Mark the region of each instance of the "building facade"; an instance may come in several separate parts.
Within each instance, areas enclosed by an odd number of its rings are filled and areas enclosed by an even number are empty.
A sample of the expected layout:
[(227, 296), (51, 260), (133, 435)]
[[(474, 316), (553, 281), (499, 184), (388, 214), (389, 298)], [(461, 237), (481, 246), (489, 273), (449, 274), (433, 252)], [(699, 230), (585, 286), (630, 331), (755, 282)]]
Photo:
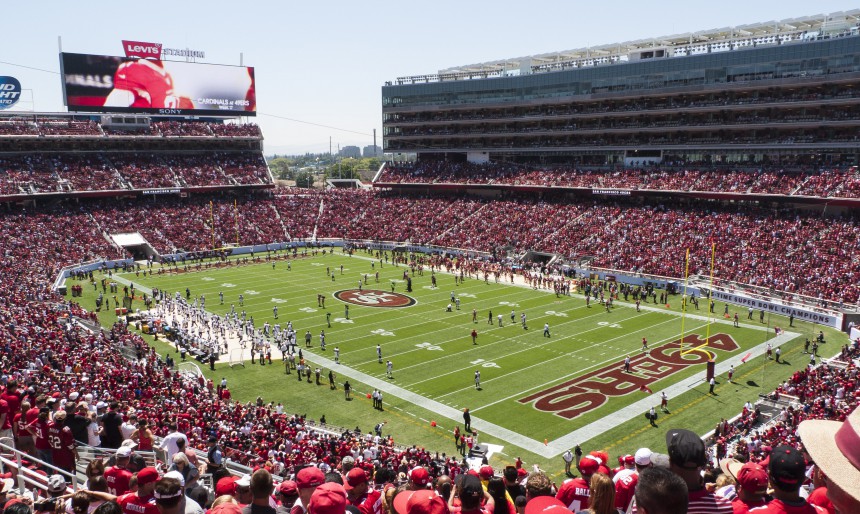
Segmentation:
[(473, 163), (489, 160), (567, 162), (598, 165), (660, 162), (735, 163), (857, 163), (860, 152), (860, 44), (859, 11), (670, 37), (463, 67), (423, 76), (400, 78), (382, 87), (383, 140), (385, 152), (466, 156)]

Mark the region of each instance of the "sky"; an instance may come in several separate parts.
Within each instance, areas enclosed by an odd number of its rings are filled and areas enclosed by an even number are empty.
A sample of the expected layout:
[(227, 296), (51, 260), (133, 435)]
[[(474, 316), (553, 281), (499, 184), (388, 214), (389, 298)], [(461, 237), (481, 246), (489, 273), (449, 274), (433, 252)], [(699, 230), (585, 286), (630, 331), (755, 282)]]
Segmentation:
[(251, 120), (262, 126), (266, 155), (328, 152), (330, 140), (335, 153), (339, 145), (372, 145), (374, 128), (381, 147), (381, 85), (395, 77), (425, 74), (460, 65), (654, 37), (848, 10), (859, 7), (852, 1), (755, 0), (618, 2), (474, 0), (398, 1), (222, 1), (157, 0), (139, 1), (29, 1), (6, 5), (0, 49), (0, 75), (17, 77), (26, 93), (18, 108), (43, 112), (65, 112), (59, 73), (58, 35), (64, 52), (123, 56), (122, 40), (162, 43), (165, 47), (203, 50), (206, 57), (199, 62), (239, 65), (241, 52), (245, 66), (255, 66), (258, 116)]

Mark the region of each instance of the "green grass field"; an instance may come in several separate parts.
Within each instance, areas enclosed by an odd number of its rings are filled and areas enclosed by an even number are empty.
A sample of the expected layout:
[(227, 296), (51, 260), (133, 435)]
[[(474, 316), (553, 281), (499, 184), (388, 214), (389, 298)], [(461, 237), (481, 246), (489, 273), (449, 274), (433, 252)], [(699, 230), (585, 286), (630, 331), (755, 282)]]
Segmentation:
[[(413, 292), (406, 293), (402, 275), (406, 267), (372, 265), (367, 253), (350, 257), (338, 254), (292, 259), (290, 271), (284, 261), (218, 269), (143, 277), (130, 273), (121, 276), (137, 284), (174, 292), (189, 288), (193, 297), (205, 295), (207, 311), (224, 314), (232, 304), (254, 318), (256, 325), (292, 321), (303, 349), (306, 329), (313, 333), (313, 348), (305, 351), (305, 358), (326, 371), (336, 345), (340, 350), (341, 367), (334, 366), (340, 383), (348, 377), (357, 394), (347, 403), (342, 391), (331, 391), (325, 379), (322, 386), (297, 382), (295, 374), (286, 377), (283, 366), (252, 366), (246, 354), (245, 368), (219, 363), (214, 373), (201, 363), (203, 372), (217, 381), (226, 376), (235, 398), (245, 401), (261, 396), (267, 401), (282, 402), (288, 411), (305, 413), (314, 420), (324, 414), (330, 424), (369, 430), (379, 421), (387, 421), (386, 431), (402, 444), (416, 444), (440, 451), (454, 452), (451, 430), (463, 420), (449, 414), (467, 408), (480, 420), (541, 443), (552, 442), (649, 396), (637, 387), (646, 377), (635, 368), (630, 375), (620, 373), (625, 356), (642, 359), (641, 338), (647, 337), (650, 349), (679, 341), (682, 327), (678, 296), (670, 299), (670, 307), (650, 303), (638, 314), (632, 304), (619, 301), (610, 313), (595, 303), (587, 308), (582, 293), (566, 297), (522, 287), (470, 279), (458, 286), (450, 274), (437, 274), (438, 288), (432, 289), (429, 271), (413, 277)], [(662, 415), (654, 428), (643, 417), (644, 410), (579, 442), (584, 450), (605, 449), (612, 455), (631, 453), (643, 445), (664, 452), (663, 436), (667, 427), (683, 426), (704, 434), (721, 419), (736, 415), (745, 401), (752, 401), (808, 362), (801, 353), (803, 337), (818, 331), (818, 327), (795, 322), (797, 337), (782, 346), (783, 365), (758, 357), (737, 368), (733, 385), (720, 376), (716, 395), (708, 395), (708, 385), (701, 381), (670, 398), (670, 414)], [(712, 323), (709, 334), (735, 343), (708, 348), (720, 361), (742, 354), (775, 335), (757, 320), (747, 322), (744, 310), (732, 306), (750, 326)], [(365, 272), (370, 280), (361, 288), (390, 292), (393, 280), (396, 292), (406, 294), (418, 302), (411, 306), (394, 308), (349, 305), (349, 320), (345, 315), (345, 303), (334, 296), (335, 291), (354, 289)], [(500, 466), (518, 456), (555, 474), (562, 469), (561, 457), (546, 457), (503, 438), (481, 433), (480, 441), (505, 446), (491, 461)], [(375, 387), (355, 378), (363, 376), (379, 380), (430, 401), (414, 403), (387, 392), (384, 412), (375, 410), (363, 395)], [(649, 372), (669, 375), (648, 384), (655, 393), (694, 375), (704, 376), (703, 363), (669, 369), (651, 362)], [(707, 316), (701, 301), (702, 311), (691, 310), (683, 321), (685, 333), (705, 338), (708, 322), (695, 316)], [(520, 402), (566, 382), (570, 395)], [(377, 363), (376, 344), (394, 364), (394, 379), (386, 379), (385, 365)], [(825, 331), (830, 342), (821, 352), (830, 356), (842, 343), (837, 331)], [(594, 389), (623, 388), (625, 392), (598, 402)], [(452, 292), (461, 299), (460, 311), (445, 312)], [(587, 395), (575, 400), (586, 374), (593, 374)], [(487, 324), (489, 311), (503, 315), (503, 326)], [(327, 352), (319, 349), (319, 331), (326, 330)], [(84, 306), (91, 306), (94, 294), (92, 288), (85, 288)], [(576, 407), (585, 410), (571, 419), (560, 415)], [(114, 321), (113, 311), (100, 314), (103, 324)], [(787, 327), (787, 321), (772, 316), (769, 324)], [(474, 371), (481, 370), (481, 390), (475, 388)], [(700, 350), (686, 353), (687, 360), (702, 359)], [(156, 342), (160, 352), (176, 352), (172, 347)], [(527, 313), (527, 330), (519, 324), (522, 312)], [(544, 323), (550, 323), (551, 338), (543, 335)], [(325, 295), (325, 309), (318, 306), (317, 295)], [(472, 345), (471, 330), (478, 330), (477, 345)], [(238, 294), (244, 294), (244, 307), (239, 307)], [(279, 320), (272, 319), (275, 305), (279, 311)], [(331, 313), (331, 328), (326, 323), (326, 312)], [(473, 422), (473, 429), (481, 431), (481, 422)], [(224, 305), (219, 304), (219, 291), (224, 293)], [(472, 309), (477, 310), (477, 322), (472, 322)]]

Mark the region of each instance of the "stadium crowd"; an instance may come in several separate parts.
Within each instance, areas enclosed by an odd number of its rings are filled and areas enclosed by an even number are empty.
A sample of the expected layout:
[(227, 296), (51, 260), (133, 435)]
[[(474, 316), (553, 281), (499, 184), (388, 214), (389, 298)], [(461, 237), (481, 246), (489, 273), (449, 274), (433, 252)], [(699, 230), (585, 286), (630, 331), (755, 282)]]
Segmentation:
[(59, 117), (37, 116), (0, 119), (0, 135), (9, 136), (72, 136), (101, 137), (112, 134), (114, 136), (136, 136), (145, 135), (165, 137), (262, 137), (259, 127), (252, 123), (230, 123), (159, 121), (149, 123), (149, 129), (142, 132), (136, 127), (130, 133), (113, 125), (105, 125), (93, 120), (82, 120)]
[[(72, 208), (59, 205), (3, 213), (0, 236), (5, 241), (0, 276), (0, 335), (6, 379), (0, 402), (19, 445), (39, 457), (68, 466), (68, 447), (53, 448), (38, 436), (28, 439), (28, 426), (64, 426), (79, 441), (115, 450), (126, 436), (105, 420), (121, 418), (125, 425), (138, 429), (135, 443), (143, 449), (152, 444), (141, 432), (171, 441), (187, 439), (187, 448), (206, 452), (215, 447), (222, 456), (258, 469), (250, 483), (269, 472), (287, 479), (284, 491), (292, 491), (292, 481), (302, 484), (309, 473), (339, 472), (347, 490), (359, 489), (369, 482), (370, 504), (362, 493), (349, 500), (364, 513), (417, 514), (400, 495), (435, 485), (444, 496), (451, 496), (443, 476), (453, 478), (457, 492), (450, 509), (431, 497), (425, 500), (438, 505), (437, 514), (467, 510), (484, 498), (484, 509), (507, 507), (510, 514), (522, 504), (526, 513), (553, 505), (577, 510), (605, 505), (624, 509), (634, 499), (646, 513), (650, 499), (637, 482), (648, 483), (650, 474), (665, 472), (662, 484), (673, 483), (673, 498), (687, 497), (690, 505), (709, 504), (712, 512), (732, 512), (728, 502), (735, 495), (743, 500), (747, 481), (728, 464), (723, 479), (717, 479), (718, 456), (760, 463), (775, 483), (787, 477), (785, 468), (769, 464), (783, 453), (792, 457), (801, 446), (797, 434), (808, 420), (845, 421), (858, 404), (857, 366), (849, 362), (860, 354), (856, 345), (843, 348), (844, 363), (799, 371), (775, 392), (776, 396), (794, 395), (802, 407), (788, 409), (772, 424), (753, 416), (750, 408), (733, 424), (721, 428), (715, 451), (706, 454), (705, 444), (676, 431), (670, 433), (665, 458), (644, 449), (624, 458), (621, 469), (609, 470), (609, 455), (594, 451), (578, 460), (576, 469), (583, 477), (555, 484), (543, 472), (513, 466), (498, 475), (488, 468), (470, 472), (452, 448), (451, 455), (397, 445), (380, 431), (338, 430), (315, 426), (303, 415), (289, 413), (289, 408), (259, 401), (250, 404), (232, 401), (227, 387), (174, 371), (139, 337), (120, 323), (103, 332), (90, 332), (81, 325), (95, 316), (54, 295), (46, 287), (62, 265), (112, 255), (99, 229), (110, 232), (148, 225), (164, 229), (178, 224), (187, 238), (207, 239), (206, 231), (188, 231), (189, 226), (205, 224), (209, 197), (196, 199), (117, 204), (105, 200)], [(218, 200), (218, 220), (225, 220), (221, 238), (229, 240), (236, 214), (242, 230), (261, 240), (270, 240), (288, 225), (259, 223), (273, 218), (278, 209), (308, 212), (331, 211), (320, 226), (337, 226), (337, 230), (393, 229), (380, 221), (387, 215), (407, 226), (418, 223), (420, 233), (438, 234), (448, 221), (489, 208), (480, 201), (462, 198), (413, 201), (371, 192), (340, 192), (281, 196), (274, 202), (249, 196)], [(514, 230), (515, 225), (550, 224), (549, 214), (571, 219), (593, 218), (593, 225), (604, 226), (620, 209), (626, 216), (612, 226), (629, 224), (628, 230), (673, 210), (653, 212), (575, 204), (564, 208), (545, 202), (508, 200), (488, 207), (501, 218), (523, 213), (505, 230), (477, 221), (473, 233)], [(747, 219), (717, 212), (711, 224), (729, 227), (724, 236), (757, 241), (754, 234), (741, 232)], [(794, 215), (769, 219), (776, 231), (796, 230)], [(201, 472), (217, 471), (219, 457), (213, 455), (211, 463), (189, 452)], [(707, 478), (723, 485), (713, 494), (697, 481), (701, 469), (708, 469)], [(234, 478), (220, 489), (240, 495), (245, 480)], [(814, 481), (836, 491), (842, 477), (819, 478)], [(139, 492), (153, 479), (143, 469), (138, 474)], [(138, 357), (129, 363), (117, 350), (128, 347)], [(827, 241), (834, 237), (824, 226), (811, 225)], [(71, 282), (91, 288), (85, 275)], [(552, 233), (528, 234), (537, 242)], [(196, 223), (176, 224), (175, 219), (197, 219)], [(773, 499), (787, 501), (777, 487)], [(393, 501), (374, 504), (385, 493)], [(11, 422), (19, 411), (25, 424)], [(814, 458), (826, 471), (830, 462)], [(171, 479), (156, 479), (163, 488)], [(379, 236), (389, 232), (356, 232)], [(685, 471), (693, 465), (696, 479)], [(823, 502), (821, 492), (810, 501)], [(769, 251), (786, 252), (781, 245)], [(598, 231), (594, 240), (605, 239)]]
[(0, 194), (25, 194), (159, 188), (226, 186), (257, 184), (271, 184), (272, 180), (262, 156), (258, 153), (220, 153), (216, 154), (160, 153), (111, 153), (59, 153), (12, 155), (0, 158)]
[(557, 187), (562, 188), (608, 188), (640, 190), (725, 192), (745, 194), (771, 194), (787, 196), (812, 196), (842, 198), (860, 198), (860, 171), (855, 167), (823, 167), (808, 171), (783, 170), (766, 167), (754, 169), (740, 169), (722, 168), (703, 170), (681, 166), (660, 167), (595, 169), (564, 166), (537, 168), (500, 163), (480, 164), (431, 160), (412, 164), (403, 163), (386, 166), (378, 182), (383, 184), (392, 183), (440, 184), (445, 183)]
[[(380, 241), (398, 241), (475, 250), (492, 254), (500, 250), (517, 254), (530, 250), (559, 254), (571, 262), (589, 258), (592, 266), (669, 277), (683, 277), (686, 269), (683, 249), (690, 248), (690, 274), (710, 275), (711, 243), (715, 244), (721, 260), (714, 273), (718, 279), (736, 283), (735, 287), (755, 286), (769, 295), (792, 303), (802, 296), (819, 302), (830, 301), (852, 306), (860, 297), (860, 264), (853, 257), (859, 250), (860, 226), (855, 218), (843, 215), (823, 218), (815, 212), (712, 205), (705, 211), (682, 204), (643, 205), (620, 202), (612, 204), (512, 197), (493, 201), (465, 196), (412, 197), (371, 190), (335, 190), (311, 194), (296, 189), (278, 189), (263, 195), (241, 194), (233, 196), (199, 195), (189, 199), (175, 198), (88, 201), (73, 207), (62, 204), (27, 211), (37, 219), (43, 214), (60, 215), (78, 229), (73, 237), (92, 239), (89, 255), (108, 258), (128, 255), (112, 245), (106, 235), (139, 231), (159, 253), (206, 250), (216, 246), (262, 244), (314, 237)], [(2, 216), (12, 218), (23, 214), (15, 210)], [(785, 259), (791, 259), (791, 267), (784, 266)]]

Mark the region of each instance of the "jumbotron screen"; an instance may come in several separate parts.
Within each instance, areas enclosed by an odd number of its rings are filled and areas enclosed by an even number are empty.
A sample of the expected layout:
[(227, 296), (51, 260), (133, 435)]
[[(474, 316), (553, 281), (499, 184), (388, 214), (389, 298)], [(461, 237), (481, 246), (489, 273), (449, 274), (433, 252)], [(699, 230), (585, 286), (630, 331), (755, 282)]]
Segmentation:
[(254, 116), (256, 109), (254, 67), (244, 67), (84, 54), (60, 53), (65, 102), (70, 111), (141, 113), (187, 115), (219, 115)]

